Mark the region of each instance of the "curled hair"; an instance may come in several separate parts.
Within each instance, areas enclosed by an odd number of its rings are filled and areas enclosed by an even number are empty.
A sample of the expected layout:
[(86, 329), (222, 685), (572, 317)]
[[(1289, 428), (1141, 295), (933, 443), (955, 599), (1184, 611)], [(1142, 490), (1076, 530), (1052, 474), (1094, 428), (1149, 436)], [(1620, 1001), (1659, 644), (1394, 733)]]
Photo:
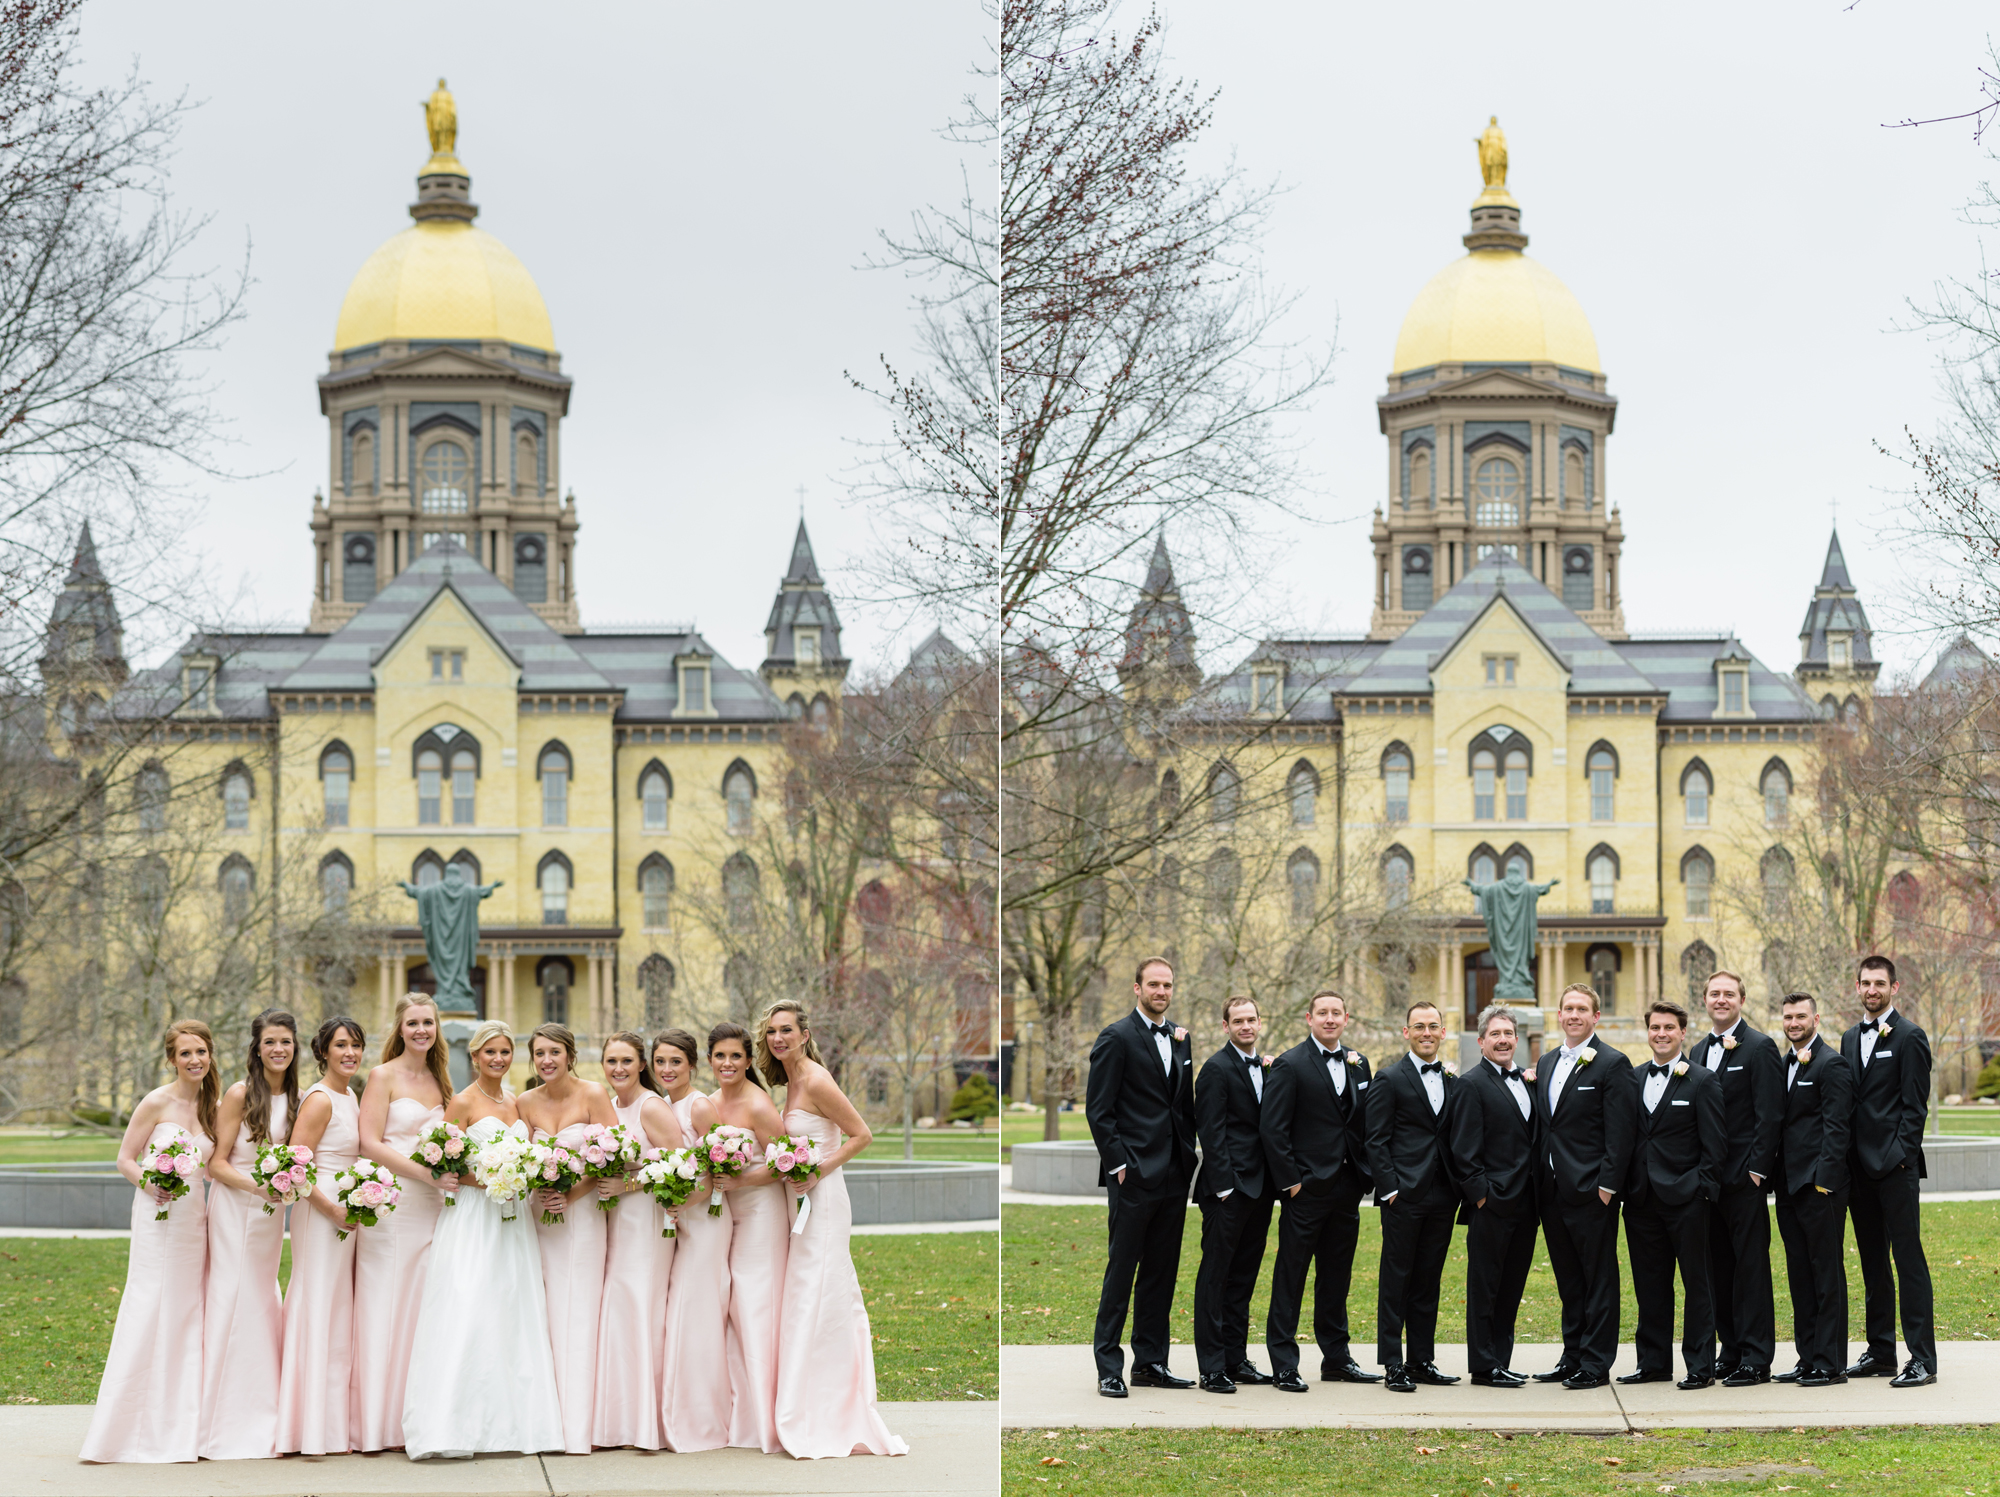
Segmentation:
[(323, 1076), (329, 1067), (331, 1044), (340, 1030), (345, 1029), (351, 1033), (357, 1045), (366, 1048), (365, 1032), (359, 1022), (346, 1015), (335, 1015), (322, 1022), (311, 1043), (312, 1052)]
[[(432, 1008), (434, 1021), (440, 1017), (436, 999), (419, 992), (405, 992), (395, 1006), (391, 1032), (382, 1049), (379, 1061), (386, 1063), (405, 1053), (406, 1046), (401, 1027), (405, 1014), (410, 1008), (421, 1005)], [(440, 1097), (448, 1101), (454, 1093), (451, 1081), (445, 1043), (440, 1026), (425, 1057), (426, 1069), (439, 1089)]]
[[(713, 1026), (708, 1035), (707, 1052), (712, 1061), (713, 1054), (720, 1043), (732, 1039), (742, 1042), (747, 1058), (753, 1055), (753, 1041), (748, 1031), (742, 1026), (725, 1020)], [(761, 1089), (765, 1087), (764, 1078), (759, 1074), (756, 1064), (746, 1066), (746, 1077)]]
[[(202, 1041), (209, 1051), (209, 1065), (198, 1087), (196, 1103), (198, 1125), (212, 1142), (216, 1135), (220, 1087), (216, 1050), (212, 1034), (207, 1025), (195, 1019), (179, 1019), (169, 1024), (163, 1033), (162, 1044), (167, 1062), (172, 1066), (176, 1040), (183, 1035), (189, 1035)], [(174, 1073), (178, 1081), (177, 1066)]]
[(266, 1029), (276, 1027), (291, 1031), (294, 1041), (293, 1055), (283, 1077), (282, 1085), (287, 1104), (287, 1129), (296, 1118), (300, 1100), (298, 1081), (298, 1022), (289, 1011), (269, 1007), (251, 1021), (245, 1083), (246, 1092), (244, 1117), (253, 1149), (271, 1140), (272, 1106), (273, 1100), (261, 1054), (261, 1040)]
[[(513, 1036), (510, 1025), (497, 1019), (488, 1019), (479, 1024), (468, 1041), (468, 1056), (473, 1078), (472, 1085), (477, 1086), (481, 1074), (477, 1057), (486, 1044), (495, 1037), (505, 1038), (508, 1042), (510, 1053), (514, 1050)], [(507, 1095), (510, 1090), (502, 1077), (502, 1095)]]
[(600, 1051), (600, 1061), (611, 1043), (622, 1042), (632, 1047), (639, 1062), (639, 1083), (644, 1090), (663, 1095), (663, 1091), (652, 1071), (650, 1054), (641, 1035), (629, 1030), (621, 1030), (606, 1036)]
[(810, 1031), (807, 1008), (798, 999), (782, 998), (771, 1003), (758, 1023), (753, 1063), (771, 1087), (787, 1084), (788, 1080), (783, 1064), (772, 1056), (768, 1043), (768, 1033), (772, 1022), (779, 1012), (792, 1012), (805, 1039), (804, 1053), (807, 1058), (824, 1066), (824, 1059)]

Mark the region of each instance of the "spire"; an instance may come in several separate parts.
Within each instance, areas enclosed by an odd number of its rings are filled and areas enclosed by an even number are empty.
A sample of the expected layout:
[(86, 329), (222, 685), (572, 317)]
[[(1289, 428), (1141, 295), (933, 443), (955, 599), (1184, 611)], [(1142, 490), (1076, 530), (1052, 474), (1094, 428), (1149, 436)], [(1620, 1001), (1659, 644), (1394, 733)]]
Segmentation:
[(1200, 682), (1200, 671), (1195, 652), (1196, 636), (1188, 613), (1181, 600), (1163, 530), (1158, 534), (1140, 595), (1128, 615), (1123, 654), (1116, 668), (1121, 682), (1134, 692), (1157, 690), (1191, 692)]
[(1853, 588), (1836, 528), (1832, 533), (1819, 586), (1819, 591), (1844, 590), (1852, 594)]
[(801, 516), (794, 539), (789, 568), (784, 580), (786, 584), (799, 584), (823, 587), (823, 580), (820, 576), (804, 518)]
[(122, 626), (110, 588), (99, 562), (88, 520), (82, 527), (65, 585), (51, 608), (40, 666), (45, 680), (86, 678), (115, 686), (123, 683), (129, 672), (122, 651)]
[(469, 198), (470, 175), (455, 151), (458, 120), (454, 99), (441, 76), (433, 93), (422, 105), (432, 154), (418, 174), (419, 200), (408, 208), (413, 220), (454, 219), (469, 222), (477, 216), (480, 209)]
[(1497, 115), (1490, 117), (1489, 126), (1476, 140), (1484, 187), (1471, 207), (1471, 230), (1461, 240), (1468, 250), (1494, 249), (1520, 252), (1528, 243), (1528, 237), (1520, 231), (1521, 207), (1507, 188), (1509, 157), (1505, 134), (1497, 124)]
[(817, 563), (803, 516), (796, 530), (787, 568), (766, 624), (767, 656), (760, 669), (765, 679), (832, 674), (843, 677), (848, 663), (841, 650), (840, 620)]
[[(1821, 576), (1800, 631), (1801, 658), (1795, 673), (1809, 691), (1830, 689), (1836, 677), (1840, 681), (1872, 681), (1881, 668), (1872, 653), (1872, 630), (1847, 566), (1836, 528), (1831, 534)], [(1831, 694), (1822, 698), (1823, 708), (1835, 700)]]

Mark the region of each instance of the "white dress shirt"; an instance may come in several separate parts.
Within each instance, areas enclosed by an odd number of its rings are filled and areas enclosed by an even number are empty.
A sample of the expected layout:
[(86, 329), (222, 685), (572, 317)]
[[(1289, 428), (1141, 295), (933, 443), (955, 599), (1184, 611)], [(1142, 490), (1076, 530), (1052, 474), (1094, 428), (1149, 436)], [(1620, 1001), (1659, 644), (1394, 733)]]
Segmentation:
[(1560, 1047), (1553, 1062), (1554, 1066), (1548, 1100), (1552, 1114), (1556, 1109), (1567, 1082), (1574, 1070), (1576, 1055), (1592, 1041), (1587, 1038), (1573, 1048), (1567, 1045)]
[(1328, 1072), (1337, 1096), (1344, 1096), (1347, 1082), (1345, 1056), (1345, 1051), (1340, 1049), (1329, 1050), (1314, 1037), (1313, 1043), (1325, 1060)]
[(1728, 1037), (1735, 1035), (1742, 1022), (1740, 1015), (1738, 1020), (1714, 1037), (1714, 1042), (1708, 1047), (1705, 1064), (1712, 1073), (1720, 1073), (1727, 1051), (1722, 1041)]
[[(1877, 1041), (1880, 1037), (1878, 1030), (1864, 1030), (1860, 1037), (1860, 1049), (1863, 1067), (1868, 1066), (1872, 1061)], [(1891, 1007), (1884, 1010), (1879, 1017), (1879, 1023), (1890, 1023), (1895, 1016), (1895, 1010)]]
[(1795, 1046), (1794, 1053), (1795, 1063), (1787, 1067), (1787, 1090), (1789, 1091), (1795, 1082), (1801, 1070), (1803, 1070), (1812, 1047), (1810, 1040), (1805, 1046)]
[(1504, 1085), (1514, 1098), (1524, 1120), (1529, 1120), (1531, 1113), (1531, 1102), (1524, 1083), (1518, 1076), (1508, 1076), (1505, 1068), (1490, 1060), (1486, 1062), (1502, 1077)]
[(1444, 1078), (1441, 1070), (1432, 1070), (1426, 1073), (1422, 1068), (1427, 1064), (1438, 1064), (1434, 1062), (1425, 1062), (1413, 1050), (1407, 1055), (1412, 1065), (1417, 1066), (1433, 1115), (1440, 1113), (1444, 1102)]
[(1654, 1069), (1655, 1063), (1649, 1060), (1643, 1093), (1644, 1106), (1649, 1113), (1655, 1110), (1666, 1088), (1670, 1072), (1662, 1072)]
[[(1171, 1037), (1155, 1032), (1152, 1036), (1164, 1070), (1170, 1076), (1172, 1071)], [(1143, 1010), (1135, 1006), (1135, 1012), (1150, 1029), (1155, 1023)]]

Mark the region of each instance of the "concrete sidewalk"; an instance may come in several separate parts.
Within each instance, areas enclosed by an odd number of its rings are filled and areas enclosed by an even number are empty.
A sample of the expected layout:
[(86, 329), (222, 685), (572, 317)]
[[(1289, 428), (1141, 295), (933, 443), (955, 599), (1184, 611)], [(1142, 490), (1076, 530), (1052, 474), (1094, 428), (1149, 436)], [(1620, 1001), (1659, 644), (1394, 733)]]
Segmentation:
[[(1421, 1387), (1413, 1394), (1390, 1394), (1379, 1384), (1319, 1383), (1317, 1348), (1305, 1347), (1302, 1369), (1312, 1383), (1307, 1394), (1285, 1394), (1266, 1386), (1243, 1387), (1233, 1396), (1135, 1387), (1124, 1401), (1099, 1397), (1090, 1346), (1003, 1346), (1001, 1353), (1001, 1420), (1008, 1428), (1060, 1427), (1269, 1428), (1317, 1427), (1542, 1430), (1603, 1433), (1669, 1428), (1785, 1428), (1811, 1426), (1983, 1424), (1996, 1418), (1995, 1388), (2000, 1388), (2000, 1342), (1941, 1342), (1939, 1382), (1920, 1389), (1894, 1390), (1883, 1377), (1809, 1390), (1774, 1383), (1748, 1388), (1681, 1392), (1670, 1382), (1579, 1391), (1533, 1382), (1524, 1388), (1498, 1391), (1462, 1383), (1448, 1388)], [(1561, 1349), (1552, 1345), (1517, 1345), (1514, 1370), (1532, 1374), (1554, 1366)], [(1440, 1345), (1437, 1364), (1448, 1374), (1466, 1372), (1464, 1345)], [(1192, 1347), (1175, 1345), (1173, 1371), (1194, 1377)], [(1625, 1344), (1613, 1374), (1634, 1370), (1634, 1353)], [(1268, 1371), (1264, 1350), (1252, 1348), (1252, 1362)], [(1866, 1348), (1855, 1342), (1852, 1358)]]
[(834, 1494), (838, 1497), (957, 1497), (997, 1490), (998, 1416), (992, 1403), (915, 1402), (881, 1404), (884, 1420), (912, 1449), (906, 1458), (864, 1456), (809, 1462), (741, 1450), (687, 1454), (598, 1451), (589, 1456), (495, 1456), (466, 1461), (411, 1462), (399, 1454), (162, 1465), (85, 1465), (75, 1458), (93, 1414), (90, 1406), (0, 1406), (0, 1497), (314, 1497), (434, 1497), (438, 1494), (479, 1493), (489, 1497), (554, 1497), (672, 1491), (739, 1497), (778, 1497), (782, 1494)]

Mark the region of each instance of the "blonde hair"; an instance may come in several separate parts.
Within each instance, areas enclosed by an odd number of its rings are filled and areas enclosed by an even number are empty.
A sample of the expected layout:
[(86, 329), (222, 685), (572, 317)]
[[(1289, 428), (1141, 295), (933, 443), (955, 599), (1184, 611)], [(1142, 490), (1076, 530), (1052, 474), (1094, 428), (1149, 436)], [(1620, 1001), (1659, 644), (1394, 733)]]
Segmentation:
[[(408, 1009), (420, 1005), (431, 1007), (434, 1021), (440, 1020), (439, 1010), (435, 998), (411, 990), (405, 993), (395, 1006), (390, 1033), (379, 1058), (381, 1063), (392, 1061), (405, 1052), (406, 1047), (401, 1028), (402, 1021)], [(431, 1046), (426, 1054), (426, 1069), (438, 1087), (441, 1097), (447, 1101), (455, 1094), (450, 1077), (445, 1043), (440, 1024)]]
[(1558, 1009), (1563, 999), (1573, 992), (1581, 993), (1588, 997), (1594, 1014), (1601, 1011), (1601, 1001), (1597, 992), (1587, 984), (1579, 983), (1571, 983), (1564, 988), (1559, 996)]
[(468, 1059), (472, 1066), (476, 1083), (477, 1071), (477, 1056), (491, 1038), (498, 1036), (508, 1038), (510, 1051), (514, 1048), (511, 1027), (503, 1021), (490, 1019), (483, 1022), (475, 1029), (468, 1042)]
[(754, 1064), (771, 1086), (786, 1085), (788, 1079), (783, 1064), (772, 1056), (768, 1043), (768, 1033), (775, 1016), (783, 1011), (796, 1014), (798, 1025), (805, 1037), (804, 1054), (809, 1059), (824, 1065), (824, 1061), (810, 1030), (807, 1008), (798, 999), (782, 998), (771, 1003), (758, 1023), (755, 1044)]

